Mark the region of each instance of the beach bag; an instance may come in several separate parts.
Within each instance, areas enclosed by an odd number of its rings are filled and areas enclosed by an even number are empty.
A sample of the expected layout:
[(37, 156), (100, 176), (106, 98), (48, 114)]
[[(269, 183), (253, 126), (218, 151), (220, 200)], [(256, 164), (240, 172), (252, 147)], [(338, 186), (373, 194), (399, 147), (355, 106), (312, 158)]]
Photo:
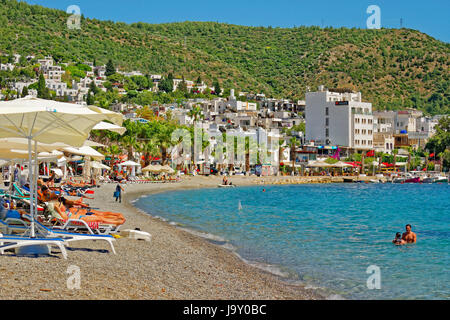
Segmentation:
[(115, 191), (113, 196), (116, 198), (118, 198), (120, 196), (120, 192), (116, 191)]

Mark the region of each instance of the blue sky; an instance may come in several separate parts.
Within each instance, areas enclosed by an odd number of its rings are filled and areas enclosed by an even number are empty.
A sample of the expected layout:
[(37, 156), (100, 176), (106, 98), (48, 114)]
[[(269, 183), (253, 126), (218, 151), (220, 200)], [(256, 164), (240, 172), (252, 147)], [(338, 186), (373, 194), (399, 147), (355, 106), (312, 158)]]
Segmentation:
[(184, 0), (172, 0), (168, 1), (156, 0), (25, 0), (29, 3), (65, 10), (71, 5), (78, 5), (85, 16), (102, 20), (122, 21), (127, 23), (138, 22), (158, 23), (184, 21), (214, 21), (241, 25), (256, 26), (289, 27), (305, 25), (366, 28), (366, 21), (369, 16), (366, 12), (368, 5), (376, 5), (380, 7), (381, 13), (381, 26), (388, 28), (399, 28), (401, 18), (404, 27), (419, 30), (445, 42), (450, 42), (450, 20), (448, 16), (450, 9), (450, 0), (372, 0), (368, 1), (364, 0), (275, 0), (271, 1), (261, 0), (227, 0), (223, 1), (205, 0), (188, 1)]

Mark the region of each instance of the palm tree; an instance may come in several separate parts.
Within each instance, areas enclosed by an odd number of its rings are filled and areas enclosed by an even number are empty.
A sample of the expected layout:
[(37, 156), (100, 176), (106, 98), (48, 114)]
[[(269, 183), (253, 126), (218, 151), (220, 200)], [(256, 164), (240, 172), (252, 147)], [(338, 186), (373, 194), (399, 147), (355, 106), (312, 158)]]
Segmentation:
[(159, 124), (158, 131), (156, 135), (156, 140), (159, 147), (161, 151), (161, 156), (163, 165), (166, 164), (167, 157), (167, 153), (168, 149), (174, 145), (171, 138), (172, 138), (171, 135), (173, 131), (171, 127), (167, 126), (168, 125)]
[(378, 152), (377, 151), (376, 156), (378, 159), (378, 167), (380, 174), (382, 170), (381, 171), (382, 164), (383, 154), (384, 156), (383, 152)]
[(425, 157), (425, 167), (427, 171), (428, 169), (428, 165), (429, 157), (430, 153), (426, 151), (423, 153)]
[(189, 116), (194, 119), (194, 123), (198, 121), (201, 117), (202, 120), (204, 117), (203, 113), (202, 115), (202, 110), (199, 105), (195, 105), (188, 113), (188, 117)]
[(396, 162), (398, 151), (398, 149), (394, 149), (392, 152), (394, 156), (393, 163), (394, 161), (394, 171), (396, 171)]
[(293, 171), (295, 172), (295, 164), (296, 152), (295, 152), (298, 145), (299, 145), (299, 141), (294, 137), (293, 136), (290, 140), (289, 144), (290, 150), (290, 156), (291, 158)]
[(144, 154), (144, 166), (148, 166), (150, 164), (149, 157), (159, 155), (159, 149), (157, 144), (155, 140), (153, 139), (147, 141), (141, 145), (141, 150)]
[(281, 172), (281, 161), (282, 155), (284, 151), (284, 148), (282, 146), (285, 142), (285, 141), (281, 139), (282, 140), (278, 140), (279, 145), (278, 152), (279, 150), (278, 159), (278, 163), (279, 165), (278, 172)]
[(411, 172), (411, 155), (413, 151), (412, 147), (408, 146), (407, 148), (408, 154), (408, 160), (407, 167)]
[(127, 149), (127, 154), (128, 160), (134, 160), (134, 148), (135, 150), (138, 146), (137, 140), (136, 137), (128, 135), (127, 135), (123, 137), (120, 142), (122, 146), (123, 147)]

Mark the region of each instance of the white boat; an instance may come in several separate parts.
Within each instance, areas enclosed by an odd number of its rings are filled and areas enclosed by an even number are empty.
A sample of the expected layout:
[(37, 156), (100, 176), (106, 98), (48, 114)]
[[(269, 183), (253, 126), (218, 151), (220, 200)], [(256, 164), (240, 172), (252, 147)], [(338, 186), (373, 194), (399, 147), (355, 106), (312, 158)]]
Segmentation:
[(218, 187), (222, 188), (226, 188), (237, 187), (234, 185), (227, 185), (219, 184)]

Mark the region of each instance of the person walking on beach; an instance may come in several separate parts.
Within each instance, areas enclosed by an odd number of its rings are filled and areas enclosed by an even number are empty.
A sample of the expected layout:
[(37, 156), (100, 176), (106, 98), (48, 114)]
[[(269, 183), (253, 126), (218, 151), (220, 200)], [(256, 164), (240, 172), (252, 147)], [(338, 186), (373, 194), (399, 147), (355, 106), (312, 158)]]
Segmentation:
[(12, 181), (17, 183), (19, 180), (20, 170), (20, 166), (18, 163), (14, 171), (14, 176), (13, 174), (14, 180)]
[(412, 225), (408, 224), (406, 226), (406, 232), (403, 233), (402, 238), (407, 243), (416, 243), (417, 239), (417, 237), (415, 233), (411, 231), (411, 226)]
[(124, 191), (124, 190), (120, 184), (119, 182), (116, 187), (116, 189), (114, 193), (115, 201), (119, 200), (120, 204), (121, 202), (121, 192)]

